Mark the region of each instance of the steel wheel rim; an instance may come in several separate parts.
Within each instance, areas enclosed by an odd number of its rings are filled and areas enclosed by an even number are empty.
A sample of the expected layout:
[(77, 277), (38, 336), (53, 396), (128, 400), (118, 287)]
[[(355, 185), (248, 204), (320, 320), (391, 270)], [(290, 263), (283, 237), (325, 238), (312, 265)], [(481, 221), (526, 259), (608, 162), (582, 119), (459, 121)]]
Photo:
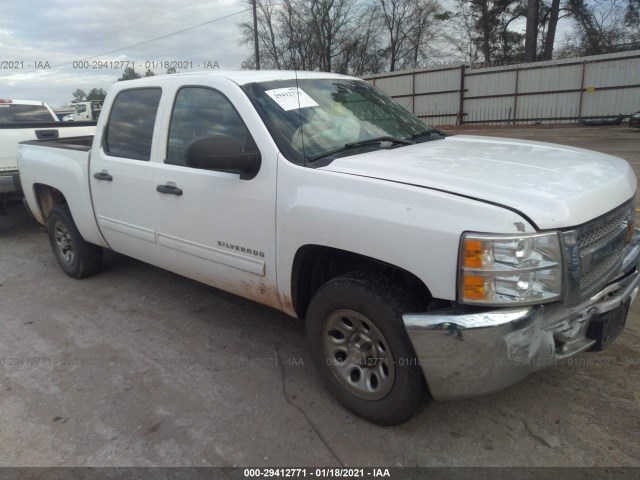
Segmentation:
[(57, 252), (61, 260), (68, 265), (72, 265), (75, 258), (75, 254), (71, 238), (66, 226), (59, 222), (56, 222), (54, 226), (54, 240)]
[(344, 309), (335, 311), (326, 318), (322, 330), (322, 345), (328, 367), (336, 379), (353, 395), (368, 400), (378, 400), (385, 397), (392, 389), (395, 378), (395, 362), (388, 342), (382, 333), (370, 319), (356, 311)]

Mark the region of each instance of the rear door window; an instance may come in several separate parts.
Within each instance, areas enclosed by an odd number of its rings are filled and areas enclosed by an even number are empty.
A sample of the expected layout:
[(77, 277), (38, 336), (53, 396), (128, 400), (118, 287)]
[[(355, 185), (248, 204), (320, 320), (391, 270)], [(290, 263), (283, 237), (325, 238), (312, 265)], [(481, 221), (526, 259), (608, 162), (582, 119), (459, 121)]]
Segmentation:
[(161, 92), (161, 88), (141, 88), (139, 89), (125, 90), (119, 93), (113, 103), (105, 134), (104, 147), (106, 153), (111, 156), (144, 161), (150, 160), (153, 133)]

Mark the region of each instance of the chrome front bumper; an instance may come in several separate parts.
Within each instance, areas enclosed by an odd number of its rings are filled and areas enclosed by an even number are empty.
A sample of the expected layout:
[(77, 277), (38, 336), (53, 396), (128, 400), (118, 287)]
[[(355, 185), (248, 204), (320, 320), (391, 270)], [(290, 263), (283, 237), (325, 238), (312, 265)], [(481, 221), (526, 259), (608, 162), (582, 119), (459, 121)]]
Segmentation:
[(403, 320), (433, 398), (441, 401), (468, 398), (496, 391), (511, 386), (533, 372), (555, 364), (559, 361), (589, 349), (596, 341), (586, 337), (591, 322), (618, 308), (623, 308), (637, 296), (640, 283), (638, 264), (640, 257), (640, 230), (636, 229), (633, 239), (627, 248), (620, 273), (616, 279), (580, 305), (569, 308), (561, 304), (553, 304), (511, 309), (482, 309), (462, 306), (430, 313), (404, 315)]

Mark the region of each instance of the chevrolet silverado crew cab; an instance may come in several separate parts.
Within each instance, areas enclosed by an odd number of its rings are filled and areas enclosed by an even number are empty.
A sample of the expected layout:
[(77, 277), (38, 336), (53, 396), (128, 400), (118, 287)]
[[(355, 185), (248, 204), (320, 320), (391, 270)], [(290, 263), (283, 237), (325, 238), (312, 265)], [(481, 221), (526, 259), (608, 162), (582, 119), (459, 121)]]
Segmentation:
[(275, 308), (305, 321), (309, 350), (329, 391), (352, 412), (381, 425), (397, 424), (410, 418), (428, 399), (445, 400), (467, 398), (509, 387), (534, 371), (586, 350), (603, 350), (623, 329), (629, 307), (638, 290), (639, 237), (634, 228), (636, 177), (625, 160), (591, 151), (537, 142), (460, 135), (448, 136), (427, 126), (367, 82), (336, 74), (268, 71), (173, 74), (113, 84), (108, 94), (93, 138), (27, 141), (20, 144), (19, 165), (26, 199), (33, 216), (48, 227), (51, 246), (61, 268), (71, 277), (86, 277), (100, 270), (103, 249), (110, 249)]
[(77, 124), (71, 125), (59, 123), (57, 117), (50, 107), (44, 102), (35, 101), (0, 99), (0, 211), (7, 199), (20, 194), (21, 188), (16, 161), (19, 141), (35, 139), (52, 139), (61, 137), (78, 136), (93, 134), (96, 124)]

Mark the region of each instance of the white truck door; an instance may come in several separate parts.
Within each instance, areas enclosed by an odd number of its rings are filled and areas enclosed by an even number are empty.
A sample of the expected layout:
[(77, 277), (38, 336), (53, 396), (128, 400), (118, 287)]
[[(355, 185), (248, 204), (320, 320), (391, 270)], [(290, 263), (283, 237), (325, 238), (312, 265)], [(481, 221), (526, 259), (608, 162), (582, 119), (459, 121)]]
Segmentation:
[(102, 134), (102, 143), (98, 149), (94, 148), (90, 162), (89, 178), (93, 202), (98, 225), (106, 241), (113, 250), (139, 259), (155, 265), (157, 253), (155, 234), (156, 221), (153, 203), (155, 191), (152, 169), (149, 161), (152, 155), (152, 142), (158, 107), (162, 92), (160, 88), (136, 88), (119, 92), (113, 102), (108, 119)]
[[(219, 88), (195, 86), (177, 87), (173, 108), (163, 126), (168, 132), (165, 160), (155, 168), (154, 203), (158, 220), (157, 238), (161, 263), (164, 268), (227, 291), (276, 307), (280, 306), (276, 285), (275, 258), (275, 222), (277, 149), (270, 147), (264, 137), (251, 135), (255, 128), (265, 129), (246, 97), (237, 86), (221, 80), (212, 79), (211, 83)], [(231, 137), (241, 144), (246, 152), (260, 151), (262, 155), (260, 171), (250, 180), (241, 180), (238, 174), (190, 167), (185, 164), (185, 150), (194, 139), (222, 134)], [(229, 98), (242, 104), (236, 109)], [(237, 111), (244, 111), (244, 119)]]
[(75, 110), (74, 115), (73, 117), (74, 121), (83, 121), (87, 120), (87, 107), (86, 103), (81, 103), (74, 106)]

